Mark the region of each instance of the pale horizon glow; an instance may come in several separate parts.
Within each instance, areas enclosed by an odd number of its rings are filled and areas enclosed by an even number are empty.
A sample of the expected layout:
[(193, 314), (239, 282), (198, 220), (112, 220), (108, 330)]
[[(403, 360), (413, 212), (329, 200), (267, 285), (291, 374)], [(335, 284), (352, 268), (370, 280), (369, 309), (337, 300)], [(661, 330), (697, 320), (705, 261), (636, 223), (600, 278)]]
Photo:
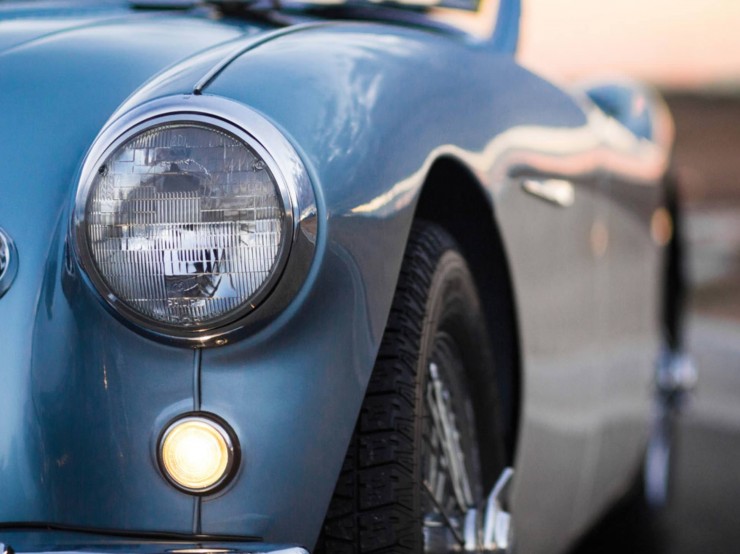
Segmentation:
[(677, 88), (689, 88), (733, 82), (740, 84), (740, 0), (541, 0), (523, 0), (522, 37), (519, 58), (524, 64), (549, 77), (560, 80), (573, 80), (595, 74), (625, 74), (663, 86)]

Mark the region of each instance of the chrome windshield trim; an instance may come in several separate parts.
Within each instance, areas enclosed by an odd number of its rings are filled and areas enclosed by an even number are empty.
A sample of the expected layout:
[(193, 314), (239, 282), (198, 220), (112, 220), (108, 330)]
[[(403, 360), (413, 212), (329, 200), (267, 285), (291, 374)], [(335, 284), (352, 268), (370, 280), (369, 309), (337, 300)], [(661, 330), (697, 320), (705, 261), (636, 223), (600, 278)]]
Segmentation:
[[(70, 233), (75, 254), (85, 280), (105, 307), (129, 327), (142, 334), (167, 343), (195, 348), (224, 345), (276, 317), (291, 301), (304, 281), (314, 257), (317, 235), (317, 211), (314, 193), (307, 171), (296, 151), (278, 129), (262, 116), (247, 106), (224, 98), (210, 95), (178, 95), (158, 99), (135, 108), (110, 123), (95, 140), (84, 161), (76, 193)], [(285, 237), (274, 271), (260, 290), (248, 303), (220, 321), (198, 328), (185, 328), (153, 321), (136, 312), (110, 290), (95, 266), (88, 248), (85, 230), (85, 206), (98, 165), (111, 151), (131, 136), (151, 127), (174, 122), (204, 123), (222, 128), (243, 140), (266, 161), (277, 182), (285, 211), (284, 225)]]
[[(416, 10), (423, 8), (439, 7), (464, 11), (476, 11), (482, 0), (288, 0), (288, 2), (281, 3), (278, 8), (279, 9), (285, 6), (292, 7), (301, 5), (306, 6), (324, 7), (327, 6), (383, 6), (401, 9), (412, 9)], [(208, 3), (216, 6), (224, 4), (233, 4), (247, 6), (262, 6), (261, 0), (236, 0), (236, 2), (229, 0), (208, 0)]]

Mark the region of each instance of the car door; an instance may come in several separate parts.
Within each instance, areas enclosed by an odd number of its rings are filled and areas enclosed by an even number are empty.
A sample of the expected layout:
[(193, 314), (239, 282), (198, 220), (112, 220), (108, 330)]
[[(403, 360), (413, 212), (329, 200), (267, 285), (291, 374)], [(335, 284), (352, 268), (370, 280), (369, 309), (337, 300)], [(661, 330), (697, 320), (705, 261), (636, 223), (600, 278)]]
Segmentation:
[(659, 250), (651, 236), (651, 222), (659, 201), (659, 186), (639, 182), (614, 172), (609, 176), (607, 201), (608, 241), (606, 261), (608, 268), (608, 287), (607, 332), (603, 339), (607, 362), (601, 388), (601, 437), (591, 504), (596, 510), (622, 494), (639, 475), (647, 437), (653, 391), (653, 376), (660, 349), (660, 337), (661, 259)]
[(602, 216), (605, 231), (603, 260), (606, 307), (606, 328), (602, 340), (605, 356), (605, 371), (601, 377), (598, 453), (590, 463), (595, 466), (589, 509), (598, 511), (623, 494), (639, 475), (646, 443), (654, 390), (653, 378), (661, 346), (662, 247), (670, 237), (670, 220), (662, 207), (662, 179), (672, 138), (670, 116), (662, 102), (652, 91), (628, 82), (596, 85), (588, 93), (602, 108), (600, 131), (605, 144)]
[(513, 173), (499, 200), (499, 217), (513, 272), (520, 320), (525, 372), (523, 417), (517, 459), (517, 483), (513, 501), (515, 513), (525, 514), (517, 520), (519, 544), (522, 551), (555, 551), (563, 547), (562, 540), (576, 533), (593, 478), (594, 441), (597, 437), (604, 361), (601, 341), (604, 334), (606, 306), (603, 275), (603, 236), (601, 175), (597, 169), (568, 173), (557, 171), (542, 158), (526, 169)]

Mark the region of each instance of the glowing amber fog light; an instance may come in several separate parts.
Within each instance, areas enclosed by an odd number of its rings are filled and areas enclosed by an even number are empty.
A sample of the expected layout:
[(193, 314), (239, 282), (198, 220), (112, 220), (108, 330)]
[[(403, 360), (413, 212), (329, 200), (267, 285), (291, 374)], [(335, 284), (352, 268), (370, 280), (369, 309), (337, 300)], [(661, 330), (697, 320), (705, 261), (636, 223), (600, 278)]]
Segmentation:
[(159, 459), (165, 476), (176, 486), (184, 491), (199, 494), (213, 491), (223, 485), (233, 472), (236, 454), (233, 436), (219, 423), (211, 419), (198, 416), (188, 416), (172, 423), (163, 434), (160, 440)]

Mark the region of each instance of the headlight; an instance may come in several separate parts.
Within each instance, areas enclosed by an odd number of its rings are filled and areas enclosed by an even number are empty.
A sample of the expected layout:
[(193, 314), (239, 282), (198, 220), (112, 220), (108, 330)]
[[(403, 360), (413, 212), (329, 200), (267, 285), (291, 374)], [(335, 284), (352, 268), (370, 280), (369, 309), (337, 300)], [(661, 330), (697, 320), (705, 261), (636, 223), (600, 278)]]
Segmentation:
[[(248, 120), (243, 127), (221, 117), (222, 113), (164, 113), (159, 101), (152, 116), (150, 105), (133, 122), (123, 121), (99, 137), (85, 164), (78, 191), (75, 218), (76, 247), (86, 273), (107, 303), (131, 321), (162, 335), (188, 338), (217, 333), (256, 309), (272, 292), (306, 219), (301, 212), (316, 215), (308, 179), (295, 153), (281, 137), (271, 150), (246, 129), (250, 122), (275, 139), (278, 132), (248, 108), (241, 106), (236, 115)], [(223, 100), (219, 102), (234, 110), (235, 104)], [(276, 158), (284, 160), (283, 168)]]

